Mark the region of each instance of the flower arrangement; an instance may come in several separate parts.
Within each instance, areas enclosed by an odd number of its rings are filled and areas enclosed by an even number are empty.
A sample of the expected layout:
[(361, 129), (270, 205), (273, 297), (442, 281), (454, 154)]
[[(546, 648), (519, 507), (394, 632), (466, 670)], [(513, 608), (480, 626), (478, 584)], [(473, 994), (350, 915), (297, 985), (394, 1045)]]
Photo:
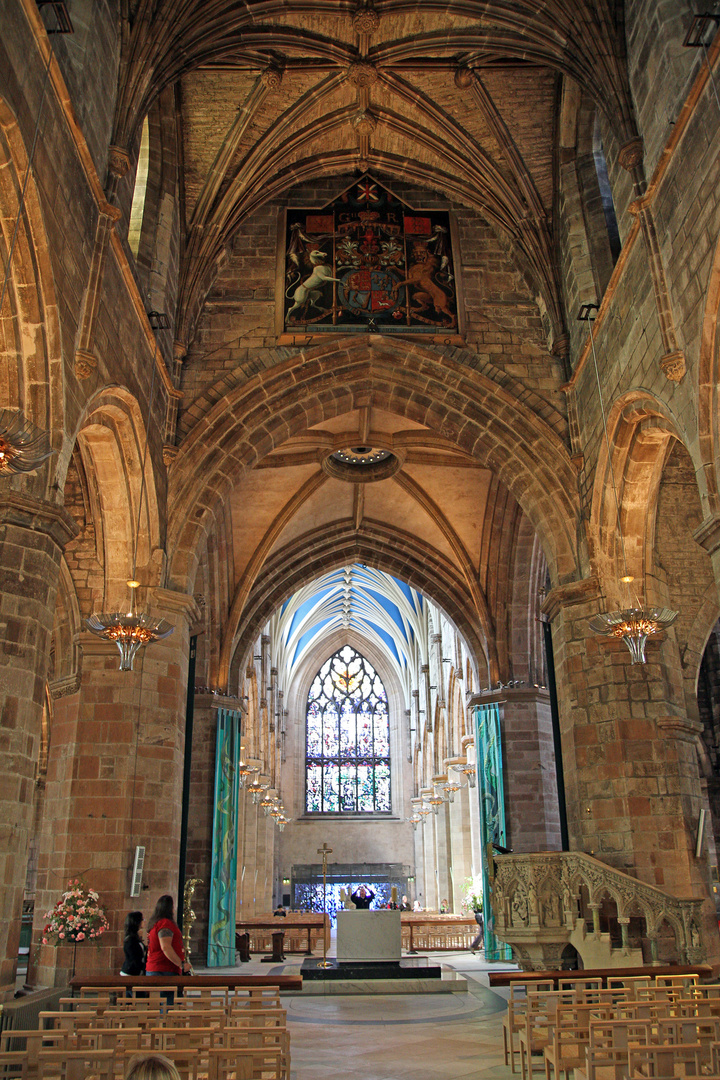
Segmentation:
[(43, 929), (42, 944), (55, 946), (97, 939), (109, 928), (109, 923), (99, 903), (98, 893), (89, 889), (78, 879), (71, 879), (68, 883), (68, 889), (63, 894), (53, 909), (45, 914), (45, 918), (49, 920)]
[(461, 905), (465, 910), (477, 912), (483, 910), (483, 897), (481, 881), (479, 876), (474, 879), (471, 877), (464, 882), (461, 898)]

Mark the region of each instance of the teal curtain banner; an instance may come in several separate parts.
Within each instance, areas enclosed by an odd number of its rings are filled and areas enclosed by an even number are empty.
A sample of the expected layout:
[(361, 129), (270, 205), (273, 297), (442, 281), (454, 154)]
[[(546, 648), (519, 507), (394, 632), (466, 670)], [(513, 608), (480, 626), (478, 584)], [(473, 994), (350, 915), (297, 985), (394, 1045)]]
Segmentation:
[(215, 792), (209, 910), (208, 967), (233, 966), (235, 961), (235, 927), (239, 777), (237, 772), (240, 755), (241, 713), (235, 710), (219, 709), (217, 723), (215, 778)]
[(489, 899), (491, 894), (490, 866), (489, 862), (492, 842), (507, 848), (500, 720), (500, 710), (497, 702), (474, 707), (477, 786), (479, 805), (480, 833), (482, 856), (482, 873), (485, 957), (488, 961), (512, 960), (512, 949), (497, 938), (494, 932), (494, 917)]

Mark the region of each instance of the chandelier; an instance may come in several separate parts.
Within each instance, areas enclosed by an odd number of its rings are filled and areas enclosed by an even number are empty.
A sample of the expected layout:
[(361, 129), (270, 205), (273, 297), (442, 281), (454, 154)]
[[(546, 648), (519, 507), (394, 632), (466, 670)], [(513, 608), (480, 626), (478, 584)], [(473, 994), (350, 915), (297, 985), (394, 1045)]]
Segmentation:
[(426, 803), (432, 810), (434, 814), (438, 813), (439, 806), (443, 804), (445, 800), (441, 796), (434, 794), (425, 798)]
[(95, 614), (84, 620), (88, 629), (98, 637), (115, 642), (121, 655), (120, 671), (132, 671), (134, 658), (140, 648), (152, 642), (166, 638), (172, 634), (174, 629), (170, 623), (163, 619), (155, 619), (146, 613), (138, 614), (131, 610), (127, 613), (115, 612), (111, 613)]
[(49, 445), (48, 436), (25, 417), (21, 410), (0, 410), (0, 476), (4, 473), (29, 473), (34, 471), (54, 452)]
[(256, 775), (252, 782), (247, 789), (248, 792), (252, 797), (253, 804), (257, 804), (262, 794), (267, 788), (259, 782), (259, 780)]
[(443, 786), (444, 790), (447, 794), (448, 800), (451, 804), (454, 800), (454, 793), (461, 789), (461, 784), (451, 781), (446, 782)]
[[(666, 607), (644, 608), (637, 594), (631, 594), (630, 586), (634, 579), (628, 571), (625, 544), (618, 497), (601, 388), (593, 331), (591, 326), (590, 331), (591, 349), (603, 427), (604, 436), (615, 506), (615, 514), (624, 571), (620, 581), (626, 586), (630, 601), (628, 608), (598, 614), (588, 621), (588, 625), (593, 632), (601, 636), (623, 639), (630, 652), (632, 664), (646, 664), (645, 646), (649, 636), (660, 632), (670, 626), (680, 613)], [(598, 304), (582, 304), (577, 320), (589, 322), (593, 312), (599, 311)]]
[(246, 778), (256, 771), (255, 769), (248, 766), (245, 761), (244, 756), (245, 747), (241, 745), (240, 754), (240, 759), (238, 763), (237, 772), (239, 780), (238, 783), (240, 789), (244, 788), (244, 783)]
[(621, 638), (630, 650), (632, 664), (646, 664), (645, 646), (649, 636), (660, 632), (670, 626), (680, 613), (665, 607), (658, 607), (646, 609), (639, 607), (632, 607), (626, 609), (600, 614), (589, 621), (590, 628), (598, 635)]
[(455, 764), (450, 767), (455, 771), (460, 773), (466, 777), (470, 788), (474, 788), (476, 780), (476, 769), (475, 765), (466, 762), (466, 763)]

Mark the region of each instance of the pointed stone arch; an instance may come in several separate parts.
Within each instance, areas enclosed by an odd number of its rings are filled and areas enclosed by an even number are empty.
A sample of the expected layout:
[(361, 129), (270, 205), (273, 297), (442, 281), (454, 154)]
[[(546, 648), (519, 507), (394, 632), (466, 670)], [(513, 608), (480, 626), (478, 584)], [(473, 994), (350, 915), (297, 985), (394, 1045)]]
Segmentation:
[[(137, 570), (142, 586), (149, 587), (158, 584), (156, 553), (161, 545), (157, 495), (152, 460), (145, 452), (147, 434), (137, 400), (125, 389), (117, 387), (98, 392), (88, 405), (77, 434), (77, 442), (87, 477), (97, 536), (97, 550), (104, 569), (104, 610), (123, 610), (128, 600), (127, 581), (132, 569), (134, 548), (137, 534)], [(138, 602), (143, 603), (145, 590), (141, 588)], [(141, 481), (144, 467), (145, 482)]]
[[(624, 604), (618, 581), (626, 569), (646, 589), (650, 583), (653, 566), (653, 545), (657, 496), (664, 465), (670, 447), (674, 440), (682, 441), (678, 427), (664, 404), (646, 392), (637, 390), (627, 394), (617, 400), (608, 414), (607, 425), (610, 456), (605, 441), (601, 441), (593, 484), (590, 530), (591, 557), (597, 567), (600, 579), (610, 591), (607, 602)], [(618, 506), (624, 541), (624, 556), (617, 529)], [(649, 595), (648, 602), (658, 602), (658, 597)]]
[(450, 564), (440, 558), (416, 538), (377, 527), (364, 527), (359, 531), (348, 524), (301, 538), (278, 552), (265, 565), (235, 626), (228, 627), (223, 652), (224, 660), (218, 673), (217, 684), (224, 688), (230, 659), (235, 654), (240, 670), (261, 630), (272, 614), (287, 597), (323, 573), (352, 563), (361, 563), (390, 573), (431, 598), (445, 610), (467, 642), (470, 651), (485, 662), (489, 650), (493, 658), (492, 666), (497, 671), (497, 661), (492, 651), (492, 636), (482, 627), (479, 614), (473, 607), (462, 578)]
[(237, 387), (203, 417), (185, 439), (170, 475), (171, 524), (167, 541), (171, 576), (185, 588), (191, 584), (204, 535), (213, 528), (215, 504), (226, 500), (236, 478), (297, 432), (354, 409), (357, 393), (372, 393), (374, 406), (415, 421), (443, 439), (447, 445), (469, 454), (493, 470), (513, 495), (538, 531), (554, 581), (572, 580), (584, 574), (576, 553), (577, 502), (575, 473), (562, 440), (552, 426), (484, 373), (468, 371), (447, 357), (417, 344), (362, 337), (362, 341), (337, 341), (282, 359), (278, 365)]
[[(61, 456), (57, 472), (61, 473), (64, 456), (69, 456), (69, 445), (63, 446), (65, 391), (59, 316), (49, 246), (40, 198), (32, 169), (28, 170), (28, 153), (16, 117), (5, 99), (0, 98), (0, 243), (4, 268), (10, 262), (7, 289), (0, 316), (3, 325), (2, 372), (0, 379), (0, 408), (21, 409), (30, 420), (50, 434), (53, 447)], [(56, 471), (52, 466), (47, 475)]]

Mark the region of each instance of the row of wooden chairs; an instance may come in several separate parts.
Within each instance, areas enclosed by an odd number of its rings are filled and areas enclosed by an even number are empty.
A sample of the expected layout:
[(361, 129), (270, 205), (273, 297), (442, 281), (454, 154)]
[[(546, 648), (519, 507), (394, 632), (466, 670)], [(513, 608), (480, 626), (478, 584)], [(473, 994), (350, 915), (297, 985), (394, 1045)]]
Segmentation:
[(121, 1080), (132, 1057), (139, 1053), (161, 1053), (173, 1060), (183, 1080), (288, 1080), (290, 1073), (290, 1047), (285, 1010), (281, 1007), (278, 988), (251, 988), (238, 991), (208, 988), (179, 997), (175, 989), (152, 984), (128, 991), (100, 990), (61, 1000), (59, 1010), (41, 1012), (37, 1031), (13, 1030), (0, 1033), (0, 1080)]
[[(619, 982), (606, 988), (588, 982), (554, 991), (547, 987), (529, 986), (523, 1003), (515, 990), (513, 1006), (505, 1023), (506, 1060), (514, 1072), (515, 1036), (524, 1080), (533, 1072), (533, 1055), (543, 1055), (546, 1080), (573, 1072), (579, 1080), (624, 1080), (631, 1066), (628, 1052), (638, 1050), (637, 1058), (648, 1058), (649, 1075), (664, 1075), (676, 1055), (676, 1076), (708, 1075), (711, 1067), (712, 1045), (720, 1039), (720, 986), (699, 986), (694, 978), (683, 977), (673, 980), (643, 982), (637, 978), (624, 987)], [(603, 1057), (603, 1039), (613, 1041), (607, 1055)], [(642, 1063), (631, 1067), (642, 1070)]]

